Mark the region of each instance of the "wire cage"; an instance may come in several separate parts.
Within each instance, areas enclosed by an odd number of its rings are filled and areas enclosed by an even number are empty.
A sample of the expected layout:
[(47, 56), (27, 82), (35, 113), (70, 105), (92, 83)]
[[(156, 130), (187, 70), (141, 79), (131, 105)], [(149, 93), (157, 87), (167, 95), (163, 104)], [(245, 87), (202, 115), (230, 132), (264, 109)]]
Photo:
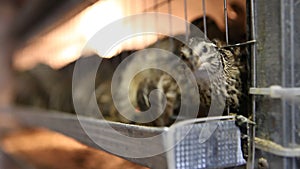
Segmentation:
[(257, 122), (255, 145), (257, 149), (255, 153), (256, 168), (285, 168), (283, 169), (291, 168), (295, 169), (300, 167), (299, 152), (299, 123), (300, 119), (299, 112), (299, 88), (300, 83), (299, 74), (299, 62), (300, 58), (299, 51), (299, 26), (300, 18), (298, 14), (300, 11), (300, 6), (298, 1), (289, 1), (284, 0), (280, 1), (251, 1), (252, 5), (252, 36), (258, 43), (252, 47), (252, 88), (249, 93), (253, 94), (253, 113)]
[[(152, 157), (133, 158), (123, 157), (134, 162), (157, 169), (170, 167), (183, 168), (219, 168), (232, 167), (244, 165), (251, 152), (247, 147), (251, 140), (247, 138), (243, 140), (242, 145), (240, 140), (241, 134), (239, 129), (235, 123), (235, 117), (231, 116), (208, 118), (193, 120), (177, 124), (168, 128), (148, 127), (138, 126), (112, 122), (110, 125), (115, 129), (122, 133), (135, 137), (147, 136), (159, 133), (166, 133), (159, 137), (158, 142), (152, 142), (128, 141), (114, 133), (108, 128), (103, 121), (95, 119), (88, 119), (85, 117), (76, 117), (73, 115), (65, 115), (53, 113), (40, 113), (37, 111), (21, 109), (16, 110), (7, 110), (14, 112), (19, 117), (20, 121), (28, 124), (46, 127), (70, 136), (92, 147), (99, 148), (99, 146), (92, 141), (94, 139), (102, 141), (104, 145), (110, 149), (114, 150), (118, 149), (121, 153), (116, 155), (122, 156), (122, 153), (138, 152), (142, 149), (146, 151), (153, 151), (163, 148), (170, 143), (172, 145), (172, 141), (176, 142), (188, 131), (193, 127), (189, 135), (172, 149), (172, 151), (164, 152)], [(246, 1), (242, 1), (240, 7), (234, 6), (230, 6), (228, 0), (220, 0), (213, 3), (203, 0), (191, 5), (188, 0), (176, 1), (181, 5), (173, 6), (173, 0), (159, 1), (146, 1), (142, 2), (133, 0), (123, 7), (134, 11), (143, 6), (142, 12), (160, 12), (161, 8), (166, 9), (166, 13), (172, 15), (176, 13), (175, 8), (186, 22), (191, 22), (203, 31), (205, 38), (212, 40), (216, 38), (224, 42), (225, 46), (239, 46), (246, 42), (246, 9), (244, 9)], [(74, 68), (74, 66), (66, 67), (58, 71), (58, 74), (63, 74), (63, 76), (57, 76), (47, 72), (50, 69), (43, 67), (35, 73), (39, 72), (47, 73), (40, 76), (43, 78), (37, 78), (42, 84), (46, 82), (46, 91), (54, 91), (54, 93), (50, 93), (50, 97), (46, 99), (46, 108), (54, 108), (61, 111), (72, 110), (67, 108), (72, 104), (72, 97), (64, 95), (70, 94), (71, 87), (66, 85), (72, 76), (72, 72)], [(210, 130), (215, 129), (209, 141), (198, 143), (202, 136), (196, 134), (201, 132), (205, 129)], [(124, 56), (129, 54), (125, 52), (114, 58), (106, 60), (109, 67), (115, 67), (115, 62), (117, 66)], [(197, 5), (201, 6), (199, 13), (202, 12), (193, 22), (189, 11), (192, 5)], [(186, 41), (193, 36), (193, 29), (192, 31), (187, 23), (184, 30), (179, 36), (184, 36)], [(243, 115), (249, 116), (247, 99), (242, 105), (241, 111)], [(47, 41), (47, 35), (39, 39), (38, 35), (31, 44), (35, 44), (40, 45), (43, 40)], [(78, 118), (82, 123), (80, 124), (88, 128), (85, 128), (92, 133), (92, 140), (78, 124)], [(245, 86), (242, 88), (247, 91), (248, 82), (247, 78), (249, 74), (244, 74)], [(250, 135), (249, 130), (243, 128), (243, 134)], [(48, 103), (51, 98), (55, 98), (52, 107)], [(218, 11), (213, 10), (214, 3), (218, 4)], [(33, 86), (34, 91), (45, 88)], [(55, 90), (47, 90), (52, 88), (52, 82), (56, 86)], [(57, 77), (59, 78), (51, 82), (50, 77)], [(235, 17), (227, 13), (230, 11), (236, 15)], [(239, 18), (241, 21), (234, 22), (234, 18)], [(215, 12), (222, 15), (216, 16), (212, 15)], [(25, 101), (30, 101), (29, 97), (25, 96)], [(247, 65), (247, 56), (244, 57), (245, 63)], [(19, 53), (26, 54), (26, 45), (25, 51)], [(144, 39), (145, 44), (149, 39)], [(176, 28), (170, 27), (172, 31)], [(205, 7), (210, 5), (210, 9)], [(122, 141), (127, 144), (122, 145)], [(162, 23), (152, 23), (155, 24), (164, 24)], [(174, 45), (172, 42), (168, 45)], [(29, 92), (31, 96), (34, 93)], [(156, 47), (159, 47), (159, 42)], [(254, 40), (250, 38), (247, 40)]]
[[(236, 126), (236, 119), (232, 116), (218, 117), (220, 121), (216, 122), (216, 119), (201, 119), (211, 121), (213, 125), (221, 126), (208, 142), (201, 144), (194, 144), (194, 139), (198, 140), (200, 136), (194, 136), (206, 127), (200, 119), (169, 127), (147, 127), (117, 123), (112, 122), (113, 128), (134, 137), (148, 136), (167, 131), (167, 134), (160, 137), (158, 142), (127, 142), (126, 146), (121, 146), (122, 139), (109, 132), (102, 120), (82, 118), (83, 124), (88, 127), (94, 135), (103, 135), (102, 141), (106, 142), (109, 148), (115, 149), (115, 145), (124, 152), (132, 150), (138, 152), (142, 148), (157, 150), (162, 148), (174, 140), (192, 125), (196, 126), (183, 142), (167, 153), (163, 153), (153, 157), (139, 158), (124, 158), (149, 167), (158, 168), (166, 168), (171, 166), (175, 168), (205, 168), (236, 167), (248, 163), (240, 168), (256, 169), (296, 169), (300, 167), (300, 152), (299, 148), (300, 140), (300, 98), (300, 67), (300, 38), (300, 18), (299, 14), (300, 6), (299, 1), (287, 0), (276, 1), (248, 0), (221, 0), (209, 1), (203, 0), (192, 4), (187, 0), (182, 0), (176, 5), (174, 0), (158, 1), (160, 0), (146, 1), (124, 0), (125, 4), (120, 5), (128, 15), (132, 12), (163, 12), (171, 15), (179, 13), (183, 20), (190, 22), (202, 30), (206, 38), (211, 40), (216, 38), (223, 41), (226, 47), (244, 47), (246, 51), (243, 59), (246, 72), (242, 75), (244, 99), (237, 113), (246, 116), (246, 120), (253, 121), (257, 124), (248, 124), (240, 130)], [(52, 113), (36, 113), (26, 110), (8, 110), (16, 113), (21, 122), (46, 127), (61, 132), (95, 148), (99, 148), (88, 136), (78, 123), (78, 119), (72, 115), (63, 115)], [(72, 102), (72, 97), (61, 97), (60, 92), (70, 92), (63, 83), (61, 90), (56, 90), (56, 108), (61, 111), (73, 110), (66, 108)], [(106, 60), (107, 67), (116, 67), (127, 56), (134, 51), (125, 51), (116, 57)], [(64, 68), (57, 72), (65, 73), (62, 79), (70, 81), (74, 65), (69, 68)], [(187, 24), (181, 34), (186, 40), (193, 36), (193, 32)], [(33, 45), (40, 44), (39, 38), (47, 42), (47, 38), (40, 38), (38, 33), (37, 41), (30, 41), (30, 45), (34, 46), (32, 49), (48, 47)], [(191, 6), (197, 5), (201, 8), (196, 8), (200, 14), (190, 17)], [(39, 81), (47, 81), (48, 76), (43, 76)], [(18, 54), (26, 54), (26, 46)], [(101, 128), (106, 132), (95, 130), (96, 127)], [(227, 158), (227, 152), (230, 159), (224, 162), (223, 158)], [(214, 2), (216, 8), (222, 11), (214, 11)], [(144, 46), (149, 45), (146, 38)], [(223, 14), (215, 17), (216, 12)], [(223, 135), (227, 132), (232, 135)], [(170, 41), (169, 45), (175, 45)], [(110, 70), (104, 73), (110, 74)], [(55, 80), (53, 84), (59, 84)], [(203, 151), (206, 155), (200, 155)], [(229, 152), (228, 146), (232, 148)], [(170, 30), (175, 29), (170, 26)], [(49, 43), (51, 49), (53, 45)], [(38, 50), (43, 52), (48, 50)]]

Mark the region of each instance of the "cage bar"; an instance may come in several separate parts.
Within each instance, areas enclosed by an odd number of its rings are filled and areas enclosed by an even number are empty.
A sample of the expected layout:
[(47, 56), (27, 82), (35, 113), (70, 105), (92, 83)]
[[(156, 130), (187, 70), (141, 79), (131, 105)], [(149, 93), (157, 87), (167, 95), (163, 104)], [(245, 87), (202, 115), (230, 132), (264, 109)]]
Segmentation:
[(203, 18), (203, 25), (205, 38), (207, 38), (207, 30), (206, 15), (206, 7), (205, 0), (202, 0), (202, 4)]
[[(107, 137), (101, 136), (98, 132), (94, 135), (99, 135), (99, 139), (101, 139), (109, 145), (115, 145), (119, 144), (120, 149), (124, 148), (121, 141), (117, 139), (113, 139), (114, 136), (109, 135), (109, 130), (106, 129), (102, 120), (92, 119), (81, 117), (76, 117), (72, 115), (56, 114), (52, 112), (35, 112), (32, 110), (27, 111), (23, 109), (15, 112), (17, 116), (22, 122), (36, 126), (43, 126), (53, 130), (58, 131), (72, 137), (81, 142), (92, 147), (100, 148), (88, 138), (86, 134), (80, 127), (78, 123), (78, 118), (84, 121), (85, 124), (90, 126), (92, 131), (96, 128), (103, 128)], [(189, 150), (183, 153), (188, 153), (193, 152), (199, 155), (201, 150), (201, 146), (207, 149), (214, 149), (213, 151), (222, 154), (218, 159), (213, 156), (207, 157), (204, 153), (205, 158), (201, 158), (197, 156), (193, 156), (194, 157), (201, 161), (202, 166), (197, 168), (205, 168), (206, 160), (210, 161), (209, 168), (222, 167), (227, 167), (244, 164), (244, 161), (240, 150), (241, 146), (239, 142), (240, 138), (239, 130), (235, 125), (235, 121), (231, 119), (227, 121), (217, 122), (220, 126), (219, 131), (215, 134), (219, 134), (211, 138), (212, 144), (209, 143), (200, 145), (200, 148), (190, 151)], [(145, 127), (111, 122), (112, 125), (121, 132), (129, 131), (138, 137), (144, 135), (153, 135), (170, 129), (168, 128)], [(166, 154), (160, 154), (150, 158), (128, 159), (128, 160), (147, 166), (158, 169), (167, 167), (167, 159)], [(165, 144), (167, 138), (161, 138), (161, 142), (150, 145), (146, 143), (141, 144), (143, 147), (157, 149), (162, 148)], [(224, 0), (224, 16), (225, 24), (226, 42), (228, 45), (228, 28), (227, 5), (227, 1)], [(146, 10), (151, 9), (156, 10), (160, 5), (164, 5), (164, 3), (168, 2), (168, 8), (169, 14), (172, 14), (171, 0), (166, 0), (148, 9), (147, 3), (144, 4)], [(207, 35), (206, 14), (205, 0), (202, 0), (203, 9), (204, 29), (205, 36)], [(187, 0), (184, 0), (184, 17), (187, 22), (188, 20), (188, 13)], [(227, 155), (223, 148), (227, 146), (234, 147)], [(197, 124), (194, 132), (198, 133), (202, 126), (201, 124)], [(187, 41), (189, 34), (189, 28), (187, 23), (185, 35)], [(131, 148), (137, 148), (135, 143), (129, 143), (125, 145)], [(225, 137), (218, 137), (218, 135), (223, 134), (229, 131), (229, 127), (231, 136), (223, 135)], [(227, 161), (223, 161), (222, 157), (227, 157), (228, 154), (231, 158)], [(186, 161), (185, 157), (192, 157), (192, 156), (177, 156)], [(182, 129), (183, 130), (182, 126), (177, 128), (179, 135)], [(194, 140), (189, 139), (182, 143), (189, 143)], [(179, 160), (171, 164), (182, 164)], [(170, 27), (171, 36), (172, 34), (172, 27)], [(135, 2), (132, 9), (135, 10)], [(195, 168), (195, 166), (190, 167), (184, 167), (187, 168)], [(181, 151), (176, 152), (180, 155)], [(195, 138), (191, 135), (188, 135), (192, 138)], [(216, 144), (220, 142), (223, 145)]]
[[(253, 66), (252, 84), (258, 88), (269, 88), (269, 86), (276, 85), (282, 86), (287, 91), (291, 88), (296, 88), (300, 86), (300, 55), (295, 55), (300, 52), (299, 33), (300, 18), (299, 14), (300, 10), (300, 5), (293, 0), (269, 1), (260, 1), (258, 0), (254, 2), (254, 21), (256, 24), (255, 29), (257, 41), (257, 48), (254, 48)], [(299, 147), (300, 141), (299, 129), (300, 113), (299, 104), (285, 98), (273, 98), (266, 96), (255, 95), (255, 109), (257, 128), (256, 136), (260, 139), (280, 145), (283, 149), (287, 150)], [(300, 167), (300, 160), (298, 155), (291, 157), (277, 155), (267, 149), (263, 141), (256, 141), (256, 168), (260, 159), (266, 159), (270, 168), (275, 169), (296, 169)]]
[(184, 0), (184, 18), (186, 23), (185, 26), (185, 40), (188, 41), (189, 37), (189, 29), (188, 18), (187, 9), (188, 11), (187, 6), (187, 0)]
[(227, 9), (227, 0), (224, 0), (224, 7), (223, 5), (224, 9), (224, 15), (225, 29), (226, 43), (227, 45), (229, 43), (228, 36), (228, 18), (227, 14), (228, 16)]

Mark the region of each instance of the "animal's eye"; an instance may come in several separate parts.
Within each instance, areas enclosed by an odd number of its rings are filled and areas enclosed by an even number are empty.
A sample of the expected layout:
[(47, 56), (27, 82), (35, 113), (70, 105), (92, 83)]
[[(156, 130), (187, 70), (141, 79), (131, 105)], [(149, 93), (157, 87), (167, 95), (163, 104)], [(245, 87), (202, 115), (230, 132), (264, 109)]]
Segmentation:
[(208, 50), (206, 46), (203, 46), (202, 51), (204, 53), (206, 53)]

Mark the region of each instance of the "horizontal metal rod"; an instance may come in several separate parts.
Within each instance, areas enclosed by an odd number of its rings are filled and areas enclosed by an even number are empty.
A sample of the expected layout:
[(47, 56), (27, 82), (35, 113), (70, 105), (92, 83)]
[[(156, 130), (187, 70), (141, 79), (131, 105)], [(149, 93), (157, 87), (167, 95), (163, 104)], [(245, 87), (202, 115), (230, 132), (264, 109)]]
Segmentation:
[(241, 46), (253, 44), (257, 42), (256, 40), (249, 40), (249, 41), (233, 44), (228, 44), (225, 46), (220, 47), (223, 48), (236, 47)]

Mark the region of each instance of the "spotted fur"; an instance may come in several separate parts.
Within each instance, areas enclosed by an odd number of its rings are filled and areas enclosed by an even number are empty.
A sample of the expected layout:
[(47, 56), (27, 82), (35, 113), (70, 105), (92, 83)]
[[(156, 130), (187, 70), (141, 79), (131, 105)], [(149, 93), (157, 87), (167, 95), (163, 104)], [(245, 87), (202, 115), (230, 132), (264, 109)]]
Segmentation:
[[(189, 62), (192, 63), (191, 67), (195, 72), (200, 71), (206, 70), (210, 79), (205, 78), (197, 77), (199, 88), (200, 97), (202, 105), (206, 106), (210, 106), (211, 102), (211, 95), (215, 95), (217, 99), (227, 98), (225, 104), (230, 107), (237, 108), (239, 105), (239, 98), (241, 94), (240, 66), (240, 62), (237, 55), (239, 51), (233, 51), (222, 48), (223, 44), (219, 41), (215, 44), (201, 38), (191, 38), (189, 45), (191, 48), (184, 46), (182, 49), (182, 57)], [(218, 104), (222, 104), (223, 100), (217, 100)], [(221, 95), (223, 97), (217, 97)]]
[[(207, 116), (208, 111), (212, 103), (212, 96), (214, 96), (216, 105), (224, 108), (224, 107), (228, 106), (236, 109), (239, 105), (239, 99), (241, 92), (241, 86), (239, 64), (239, 59), (233, 51), (222, 48), (219, 43), (213, 43), (201, 38), (191, 38), (188, 46), (184, 46), (180, 48), (181, 58), (188, 66), (195, 75), (198, 86), (200, 98), (199, 117)], [(130, 92), (132, 104), (136, 106), (139, 111), (145, 111), (151, 106), (148, 99), (151, 90), (158, 89), (165, 94), (167, 101), (164, 113), (157, 119), (153, 122), (147, 125), (163, 126), (172, 124), (180, 108), (180, 99), (181, 95), (179, 87), (173, 78), (169, 75), (158, 70), (150, 70), (137, 77), (137, 79), (133, 80), (133, 88), (134, 92)], [(156, 98), (157, 102), (162, 102), (162, 98)], [(172, 66), (171, 62), (168, 66)]]

